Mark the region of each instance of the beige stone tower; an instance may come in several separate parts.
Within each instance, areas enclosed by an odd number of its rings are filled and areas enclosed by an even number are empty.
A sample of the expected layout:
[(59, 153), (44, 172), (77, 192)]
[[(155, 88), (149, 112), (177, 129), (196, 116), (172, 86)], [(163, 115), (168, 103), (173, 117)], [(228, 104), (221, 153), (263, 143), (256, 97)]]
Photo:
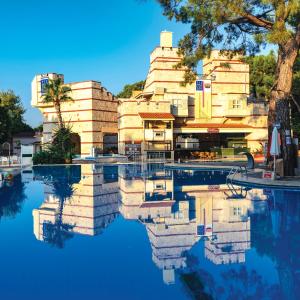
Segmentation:
[[(91, 155), (93, 146), (103, 150), (105, 147), (117, 147), (117, 107), (118, 103), (115, 97), (102, 86), (101, 83), (94, 81), (85, 81), (65, 84), (71, 88), (71, 95), (73, 101), (66, 102), (61, 104), (62, 115), (64, 122), (70, 125), (74, 133), (77, 134), (74, 139), (77, 146), (77, 153), (84, 156)], [(52, 139), (54, 130), (57, 128), (57, 116), (54, 107), (51, 103), (45, 104), (42, 98), (43, 90), (49, 79), (53, 79), (59, 77), (64, 78), (62, 74), (50, 73), (51, 74), (37, 75), (32, 82), (32, 106), (36, 107), (43, 113), (43, 136), (42, 143), (49, 143)]]

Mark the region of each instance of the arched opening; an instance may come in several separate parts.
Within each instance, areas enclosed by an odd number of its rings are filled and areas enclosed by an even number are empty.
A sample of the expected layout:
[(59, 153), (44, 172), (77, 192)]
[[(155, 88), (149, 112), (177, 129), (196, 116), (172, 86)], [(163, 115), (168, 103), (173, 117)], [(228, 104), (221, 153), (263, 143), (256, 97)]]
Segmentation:
[(73, 149), (75, 155), (80, 155), (81, 153), (81, 140), (80, 135), (76, 133), (72, 133), (71, 136), (71, 141)]
[(116, 134), (105, 134), (103, 137), (103, 148), (104, 154), (110, 154), (114, 153), (114, 154), (118, 153), (118, 135)]

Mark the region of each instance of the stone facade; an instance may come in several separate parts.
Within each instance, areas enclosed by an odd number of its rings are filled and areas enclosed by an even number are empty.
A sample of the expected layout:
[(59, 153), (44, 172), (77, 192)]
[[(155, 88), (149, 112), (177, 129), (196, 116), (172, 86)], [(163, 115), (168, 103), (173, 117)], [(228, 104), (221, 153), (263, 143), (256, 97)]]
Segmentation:
[[(178, 54), (178, 48), (173, 47), (172, 32), (161, 32), (160, 46), (156, 47), (150, 56), (150, 67), (143, 91), (136, 91), (130, 99), (117, 99), (98, 82), (90, 81), (66, 84), (72, 88), (71, 96), (75, 100), (62, 104), (62, 110), (63, 120), (71, 125), (73, 132), (77, 133), (80, 146), (77, 153), (86, 156), (91, 155), (93, 148), (97, 147), (101, 149), (114, 147), (118, 146), (119, 153), (131, 156), (142, 155), (148, 158), (162, 157), (173, 159), (174, 153), (189, 150), (209, 151), (214, 146), (226, 148), (236, 147), (249, 148), (253, 152), (262, 149), (267, 140), (267, 103), (249, 102), (249, 65), (242, 61), (241, 57), (228, 58), (216, 50), (212, 51), (211, 57), (203, 60), (203, 74), (193, 84), (183, 85), (185, 68), (175, 68), (176, 64), (180, 62), (181, 58)], [(53, 136), (53, 132), (57, 125), (57, 118), (53, 105), (42, 103), (42, 85), (45, 80), (64, 76), (56, 74), (37, 75), (32, 82), (32, 105), (40, 109), (44, 118), (44, 124), (43, 143), (50, 142)], [(114, 139), (118, 133), (118, 142)]]
[[(171, 152), (181, 149), (197, 148), (205, 142), (215, 146), (218, 142), (222, 147), (238, 146), (249, 147), (251, 151), (260, 150), (267, 139), (267, 107), (265, 103), (252, 103), (248, 102), (249, 90), (249, 65), (243, 62), (240, 57), (229, 58), (221, 55), (219, 51), (213, 51), (210, 58), (203, 60), (203, 74), (194, 84), (182, 85), (185, 71), (183, 67), (176, 70), (175, 66), (181, 59), (178, 54), (178, 48), (173, 48), (171, 32), (161, 32), (161, 44), (150, 54), (150, 67), (143, 92), (134, 92), (134, 97), (130, 99), (119, 99), (119, 153), (131, 155), (139, 151), (143, 154), (151, 152)], [(168, 113), (173, 115), (171, 147), (167, 146), (169, 142), (167, 129), (161, 123), (165, 121), (157, 116), (157, 121), (162, 121), (159, 125), (154, 123), (154, 119), (141, 118), (141, 113)], [(152, 144), (156, 146), (151, 149), (147, 146), (150, 141), (146, 133), (151, 120), (154, 129), (162, 134), (153, 134)]]
[[(64, 122), (70, 125), (73, 132), (78, 134), (80, 139), (78, 153), (84, 156), (91, 155), (93, 146), (103, 150), (106, 138), (107, 147), (117, 147), (117, 142), (116, 138), (117, 132), (117, 109), (118, 103), (115, 97), (102, 86), (101, 83), (94, 81), (85, 81), (65, 84), (71, 88), (71, 96), (73, 100), (61, 104), (62, 115)], [(53, 79), (59, 76), (63, 79), (63, 75), (52, 73), (51, 74), (39, 75), (35, 76), (32, 83), (32, 105), (40, 109), (43, 115), (43, 136), (42, 143), (46, 143), (51, 141), (55, 128), (57, 128), (57, 116), (54, 108), (52, 104), (45, 104), (42, 100), (42, 84), (49, 79)]]

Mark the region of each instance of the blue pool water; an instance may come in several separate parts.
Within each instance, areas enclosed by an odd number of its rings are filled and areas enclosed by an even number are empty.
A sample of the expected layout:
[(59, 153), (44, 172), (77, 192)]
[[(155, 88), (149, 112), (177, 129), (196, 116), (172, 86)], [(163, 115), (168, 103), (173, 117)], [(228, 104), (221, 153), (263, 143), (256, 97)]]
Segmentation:
[(226, 185), (226, 173), (218, 171), (172, 170), (158, 164), (141, 165), (102, 166), (88, 165), (63, 167), (36, 167), (15, 177), (13, 182), (0, 188), (0, 255), (1, 259), (0, 288), (0, 299), (300, 299), (300, 192), (293, 191), (236, 187), (234, 191)]

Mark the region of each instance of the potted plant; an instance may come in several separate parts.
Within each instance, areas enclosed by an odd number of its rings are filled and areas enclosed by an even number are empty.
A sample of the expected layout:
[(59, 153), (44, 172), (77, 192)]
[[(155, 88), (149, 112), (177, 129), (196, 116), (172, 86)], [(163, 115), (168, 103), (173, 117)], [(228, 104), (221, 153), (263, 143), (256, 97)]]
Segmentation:
[(67, 164), (71, 164), (72, 162), (72, 153), (69, 152), (69, 154), (68, 152), (65, 158), (65, 163)]

